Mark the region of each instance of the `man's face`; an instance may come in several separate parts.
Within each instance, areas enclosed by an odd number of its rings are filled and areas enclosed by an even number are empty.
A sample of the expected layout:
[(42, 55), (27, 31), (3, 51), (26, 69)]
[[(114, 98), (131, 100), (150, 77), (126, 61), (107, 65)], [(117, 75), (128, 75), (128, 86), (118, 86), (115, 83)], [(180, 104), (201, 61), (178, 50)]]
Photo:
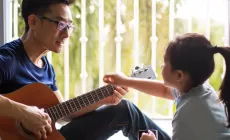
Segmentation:
[[(72, 17), (71, 12), (69, 6), (68, 6), (64, 4), (53, 4), (55, 5), (51, 5), (49, 8), (51, 12), (47, 12), (47, 13), (43, 15), (39, 15), (40, 17), (41, 23), (39, 27), (35, 29), (34, 35), (36, 42), (40, 44), (45, 50), (47, 50), (58, 53), (61, 52), (63, 46), (67, 40), (68, 40), (71, 33), (71, 29), (65, 28), (64, 30), (60, 30), (60, 25), (64, 25), (63, 27), (67, 24), (72, 26)], [(59, 21), (55, 23), (54, 21)]]

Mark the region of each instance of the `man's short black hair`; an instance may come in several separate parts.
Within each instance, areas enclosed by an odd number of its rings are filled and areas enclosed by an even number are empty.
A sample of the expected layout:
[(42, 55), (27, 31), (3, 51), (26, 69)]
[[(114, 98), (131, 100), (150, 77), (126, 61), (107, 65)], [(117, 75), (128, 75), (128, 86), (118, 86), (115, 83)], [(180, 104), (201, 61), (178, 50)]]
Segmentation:
[(42, 14), (40, 15), (47, 13), (45, 12), (49, 12), (49, 6), (53, 4), (57, 4), (62, 3), (68, 5), (72, 5), (70, 4), (74, 3), (74, 0), (23, 0), (22, 3), (22, 16), (24, 20), (25, 24), (25, 28), (26, 32), (29, 30), (28, 19), (29, 15), (34, 14)]

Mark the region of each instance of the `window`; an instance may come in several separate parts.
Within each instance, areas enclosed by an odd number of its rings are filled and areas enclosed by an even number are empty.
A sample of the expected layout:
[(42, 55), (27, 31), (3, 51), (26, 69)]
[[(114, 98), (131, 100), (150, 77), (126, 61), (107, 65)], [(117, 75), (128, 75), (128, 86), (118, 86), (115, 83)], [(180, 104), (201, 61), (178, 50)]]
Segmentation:
[[(118, 0), (114, 1), (98, 0), (82, 0), (76, 2), (71, 8), (73, 13), (74, 23), (78, 27), (61, 54), (48, 54), (50, 60), (53, 64), (56, 72), (57, 83), (65, 98), (68, 99), (104, 85), (102, 78), (105, 73), (117, 71), (121, 71), (128, 75), (130, 74), (130, 69), (140, 64), (151, 65), (158, 75), (157, 79), (161, 80), (160, 70), (160, 66), (163, 61), (163, 53), (168, 41), (172, 39), (176, 36), (188, 32), (196, 32), (204, 34), (214, 45), (223, 46), (229, 45), (229, 39), (228, 8), (229, 2), (226, 0), (161, 0)], [(3, 31), (3, 36), (8, 39), (0, 38), (0, 43), (5, 42), (22, 35), (24, 27), (23, 21), (21, 17), (20, 5), (22, 0), (3, 0), (0, 5), (3, 10), (4, 20), (0, 20), (0, 31)], [(126, 97), (133, 102), (143, 111), (150, 116), (158, 118), (171, 118), (173, 115), (173, 102), (166, 100), (154, 97), (132, 90)], [(221, 76), (224, 71), (223, 61), (220, 55), (215, 56), (216, 66), (215, 70), (209, 82), (218, 90), (221, 80)]]

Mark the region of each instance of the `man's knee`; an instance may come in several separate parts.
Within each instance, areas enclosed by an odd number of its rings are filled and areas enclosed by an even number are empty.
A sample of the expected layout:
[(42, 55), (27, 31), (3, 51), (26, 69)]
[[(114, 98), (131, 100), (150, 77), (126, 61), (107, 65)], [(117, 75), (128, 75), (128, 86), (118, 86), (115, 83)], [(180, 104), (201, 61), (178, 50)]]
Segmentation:
[(127, 99), (122, 99), (121, 101), (117, 106), (117, 108), (121, 109), (125, 111), (127, 111), (129, 107), (130, 103), (131, 105), (130, 101), (126, 100)]

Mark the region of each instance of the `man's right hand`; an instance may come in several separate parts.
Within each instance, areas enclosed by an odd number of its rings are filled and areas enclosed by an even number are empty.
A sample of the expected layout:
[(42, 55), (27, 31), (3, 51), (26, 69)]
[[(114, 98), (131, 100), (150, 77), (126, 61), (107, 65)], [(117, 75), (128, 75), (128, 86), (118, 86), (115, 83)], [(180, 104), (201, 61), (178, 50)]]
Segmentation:
[(17, 107), (16, 106), (16, 111), (18, 111), (19, 117), (18, 115), (18, 119), (26, 129), (30, 131), (40, 139), (45, 139), (47, 138), (47, 134), (51, 133), (52, 131), (51, 123), (51, 119), (48, 114), (44, 112), (44, 109), (40, 109), (36, 107), (32, 106), (29, 106), (24, 105)]

